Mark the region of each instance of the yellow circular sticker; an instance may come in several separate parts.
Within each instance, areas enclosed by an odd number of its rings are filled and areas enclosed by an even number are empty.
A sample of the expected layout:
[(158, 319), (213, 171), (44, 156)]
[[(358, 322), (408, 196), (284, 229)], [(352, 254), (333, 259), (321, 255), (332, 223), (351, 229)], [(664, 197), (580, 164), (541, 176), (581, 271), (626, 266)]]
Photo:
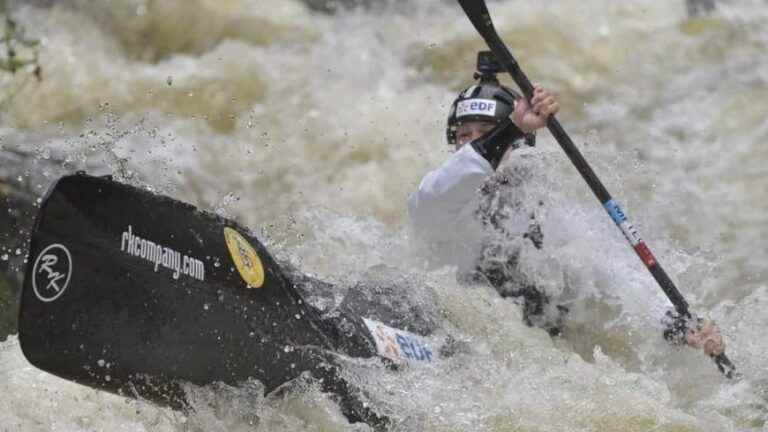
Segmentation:
[(258, 255), (254, 249), (245, 238), (232, 228), (224, 227), (224, 235), (229, 252), (239, 273), (249, 288), (259, 288), (263, 285), (265, 277), (262, 263)]

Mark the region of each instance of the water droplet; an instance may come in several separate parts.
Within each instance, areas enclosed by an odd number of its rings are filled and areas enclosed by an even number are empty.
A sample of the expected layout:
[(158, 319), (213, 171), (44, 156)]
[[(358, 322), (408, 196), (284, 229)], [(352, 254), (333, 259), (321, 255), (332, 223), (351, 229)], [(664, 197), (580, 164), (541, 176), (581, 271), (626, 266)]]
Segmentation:
[(294, 315), (294, 316), (297, 320), (300, 319), (301, 319), (301, 315), (297, 313), (297, 314)]
[(105, 377), (105, 381), (109, 382), (111, 381), (111, 377), (110, 375), (106, 375)]
[(104, 367), (106, 362), (105, 361), (104, 359), (99, 359), (97, 362), (98, 366), (103, 367)]
[(287, 344), (284, 348), (284, 352), (288, 353), (293, 351), (294, 350), (293, 347), (292, 347), (288, 345)]
[(220, 264), (219, 261), (215, 261), (214, 263), (214, 267), (218, 268), (219, 266), (220, 268)]
[(2, 259), (2, 261), (7, 261), (9, 258), (8, 254), (2, 254), (4, 255), (0, 256), (0, 259)]
[(210, 308), (209, 303), (208, 305), (207, 303), (203, 305), (204, 310), (209, 310), (209, 306)]
[(21, 249), (17, 248), (15, 251), (15, 255), (21, 255), (22, 252)]

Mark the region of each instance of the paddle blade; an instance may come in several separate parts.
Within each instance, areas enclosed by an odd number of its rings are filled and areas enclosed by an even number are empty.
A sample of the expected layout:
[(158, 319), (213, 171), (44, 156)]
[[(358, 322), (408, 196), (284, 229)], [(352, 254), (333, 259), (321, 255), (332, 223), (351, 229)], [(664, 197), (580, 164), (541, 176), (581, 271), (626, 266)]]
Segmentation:
[(459, 3), (472, 23), (481, 35), (485, 38), (489, 31), (495, 33), (492, 21), (484, 0), (458, 0)]

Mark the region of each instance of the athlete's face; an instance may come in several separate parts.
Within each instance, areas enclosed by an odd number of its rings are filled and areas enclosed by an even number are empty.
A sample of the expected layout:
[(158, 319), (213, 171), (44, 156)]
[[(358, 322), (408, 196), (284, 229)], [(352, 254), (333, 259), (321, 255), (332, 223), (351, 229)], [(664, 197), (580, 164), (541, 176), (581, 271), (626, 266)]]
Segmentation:
[(458, 125), (456, 131), (456, 142), (455, 147), (457, 151), (459, 149), (464, 145), (481, 137), (493, 129), (497, 124), (493, 122), (483, 121), (471, 121), (469, 122), (465, 122)]

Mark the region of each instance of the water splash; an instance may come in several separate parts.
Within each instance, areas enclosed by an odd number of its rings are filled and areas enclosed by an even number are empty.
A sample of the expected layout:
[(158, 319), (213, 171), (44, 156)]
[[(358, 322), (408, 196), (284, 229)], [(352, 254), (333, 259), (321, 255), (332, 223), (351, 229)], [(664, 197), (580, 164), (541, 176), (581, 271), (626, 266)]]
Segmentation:
[[(355, 282), (376, 266), (391, 266), (431, 287), (441, 314), (439, 339), (449, 333), (473, 348), (434, 367), (392, 373), (374, 361), (350, 364), (348, 374), (371, 393), (371, 402), (393, 410), (402, 430), (538, 430), (760, 430), (766, 426), (763, 321), (766, 249), (764, 168), (768, 110), (755, 102), (767, 96), (766, 51), (768, 15), (761, 0), (722, 3), (710, 18), (687, 19), (683, 2), (551, 2), (541, 6), (518, 0), (490, 3), (497, 25), (530, 76), (553, 88), (563, 101), (561, 119), (605, 183), (621, 202), (696, 310), (714, 316), (725, 329), (737, 365), (749, 378), (733, 386), (721, 381), (709, 360), (691, 351), (673, 349), (660, 340), (657, 319), (669, 305), (547, 133), (538, 134), (543, 179), (538, 190), (550, 203), (542, 217), (547, 249), (527, 257), (532, 275), (545, 284), (570, 284), (575, 290), (566, 335), (558, 340), (523, 324), (519, 307), (489, 290), (460, 288), (451, 269), (423, 270), (408, 247), (404, 200), (423, 174), (449, 155), (443, 140), (444, 117), (454, 92), (468, 83), (480, 40), (457, 8), (437, 0), (407, 2), (374, 11), (360, 9), (331, 16), (315, 14), (294, 1), (270, 1), (112, 2), (108, 7), (72, 1), (46, 8), (21, 4), (18, 17), (44, 41), (40, 57), (48, 74), (40, 85), (14, 83), (18, 102), (4, 111), (2, 146), (62, 159), (66, 170), (104, 166), (124, 181), (138, 183), (213, 211), (219, 208), (254, 229), (276, 254), (337, 283)], [(310, 385), (264, 399), (257, 387), (204, 389), (190, 417), (104, 395), (40, 374), (24, 362), (17, 344), (0, 343), (0, 371), (5, 377), (0, 398), (4, 423), (25, 428), (168, 430), (190, 429), (295, 430), (366, 430), (344, 420), (333, 401)]]

